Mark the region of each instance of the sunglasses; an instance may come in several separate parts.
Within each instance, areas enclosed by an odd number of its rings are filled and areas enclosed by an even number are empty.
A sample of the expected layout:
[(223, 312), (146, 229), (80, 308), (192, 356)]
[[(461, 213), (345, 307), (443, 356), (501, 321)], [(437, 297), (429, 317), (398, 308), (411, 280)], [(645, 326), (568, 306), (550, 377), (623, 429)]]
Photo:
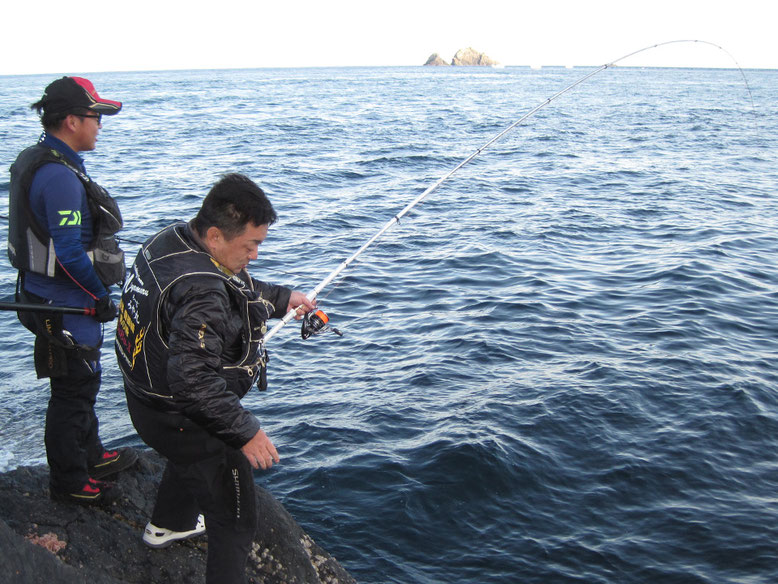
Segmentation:
[(83, 118), (92, 118), (97, 120), (98, 125), (101, 124), (102, 114), (97, 114), (93, 115), (89, 114), (74, 114), (78, 117)]

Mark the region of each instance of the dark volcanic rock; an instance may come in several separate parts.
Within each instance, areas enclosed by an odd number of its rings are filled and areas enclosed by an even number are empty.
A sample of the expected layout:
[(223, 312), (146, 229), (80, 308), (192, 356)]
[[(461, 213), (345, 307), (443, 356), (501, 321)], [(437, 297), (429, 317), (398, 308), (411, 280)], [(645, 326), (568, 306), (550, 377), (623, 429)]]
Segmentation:
[[(164, 462), (154, 451), (143, 451), (135, 468), (122, 472), (118, 481), (123, 494), (112, 506), (105, 508), (86, 507), (50, 501), (48, 494), (48, 470), (45, 466), (25, 467), (0, 475), (0, 580), (10, 583), (70, 584), (76, 582), (95, 584), (143, 583), (148, 584), (203, 583), (207, 549), (207, 535), (178, 543), (161, 550), (152, 550), (141, 542), (142, 531), (151, 514)], [(356, 584), (354, 580), (337, 561), (318, 546), (267, 491), (257, 487), (257, 503), (260, 517), (253, 549), (248, 562), (247, 575), (253, 584), (293, 584), (297, 583)]]

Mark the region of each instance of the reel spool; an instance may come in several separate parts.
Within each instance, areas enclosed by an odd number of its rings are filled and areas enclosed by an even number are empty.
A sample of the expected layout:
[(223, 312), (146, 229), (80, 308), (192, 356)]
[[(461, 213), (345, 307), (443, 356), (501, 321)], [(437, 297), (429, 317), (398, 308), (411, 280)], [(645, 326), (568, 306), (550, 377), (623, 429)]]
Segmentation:
[(303, 319), (301, 327), (301, 335), (303, 340), (307, 339), (311, 336), (327, 331), (331, 331), (339, 336), (343, 336), (341, 332), (337, 329), (328, 325), (329, 321), (329, 317), (321, 310), (318, 310), (312, 313), (306, 313)]

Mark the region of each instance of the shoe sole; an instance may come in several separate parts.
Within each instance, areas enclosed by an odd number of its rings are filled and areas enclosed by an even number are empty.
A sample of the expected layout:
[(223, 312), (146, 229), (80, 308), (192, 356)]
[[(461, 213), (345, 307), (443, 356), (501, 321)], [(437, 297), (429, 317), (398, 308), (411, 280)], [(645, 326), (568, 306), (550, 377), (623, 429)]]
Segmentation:
[(113, 461), (99, 464), (89, 470), (89, 476), (94, 479), (100, 480), (118, 473), (129, 468), (138, 461), (138, 454), (133, 450), (129, 450), (121, 455)]
[[(170, 535), (164, 542), (154, 543), (147, 540), (147, 533), (144, 529), (144, 534), (142, 540), (144, 544), (153, 549), (162, 549), (170, 546), (175, 542), (193, 538), (205, 534), (207, 530), (204, 525), (202, 514), (198, 519), (198, 526), (203, 525), (202, 529), (197, 529), (186, 532), (170, 532), (178, 534), (176, 536)], [(156, 538), (161, 538), (157, 536)]]
[(164, 542), (156, 543), (149, 542), (145, 537), (145, 533), (144, 536), (143, 541), (145, 545), (153, 549), (163, 549), (168, 547), (174, 543), (180, 541), (182, 541), (196, 537), (205, 533), (205, 529), (203, 531), (191, 533), (184, 536), (176, 537), (171, 537), (170, 539), (166, 539)]
[(73, 493), (62, 493), (50, 492), (50, 496), (51, 500), (59, 502), (73, 503), (83, 505), (93, 505), (95, 506), (110, 505), (119, 498), (120, 494), (116, 492), (107, 493), (104, 491), (96, 495), (81, 495)]

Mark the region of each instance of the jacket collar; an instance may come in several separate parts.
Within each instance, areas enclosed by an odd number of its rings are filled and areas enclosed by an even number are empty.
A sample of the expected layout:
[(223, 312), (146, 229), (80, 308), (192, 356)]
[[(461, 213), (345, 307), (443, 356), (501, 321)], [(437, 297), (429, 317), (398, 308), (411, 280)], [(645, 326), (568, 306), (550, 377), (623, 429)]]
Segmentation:
[(84, 163), (84, 159), (63, 141), (45, 132), (41, 136), (39, 143), (52, 148), (62, 153), (69, 162), (74, 165), (86, 174)]

